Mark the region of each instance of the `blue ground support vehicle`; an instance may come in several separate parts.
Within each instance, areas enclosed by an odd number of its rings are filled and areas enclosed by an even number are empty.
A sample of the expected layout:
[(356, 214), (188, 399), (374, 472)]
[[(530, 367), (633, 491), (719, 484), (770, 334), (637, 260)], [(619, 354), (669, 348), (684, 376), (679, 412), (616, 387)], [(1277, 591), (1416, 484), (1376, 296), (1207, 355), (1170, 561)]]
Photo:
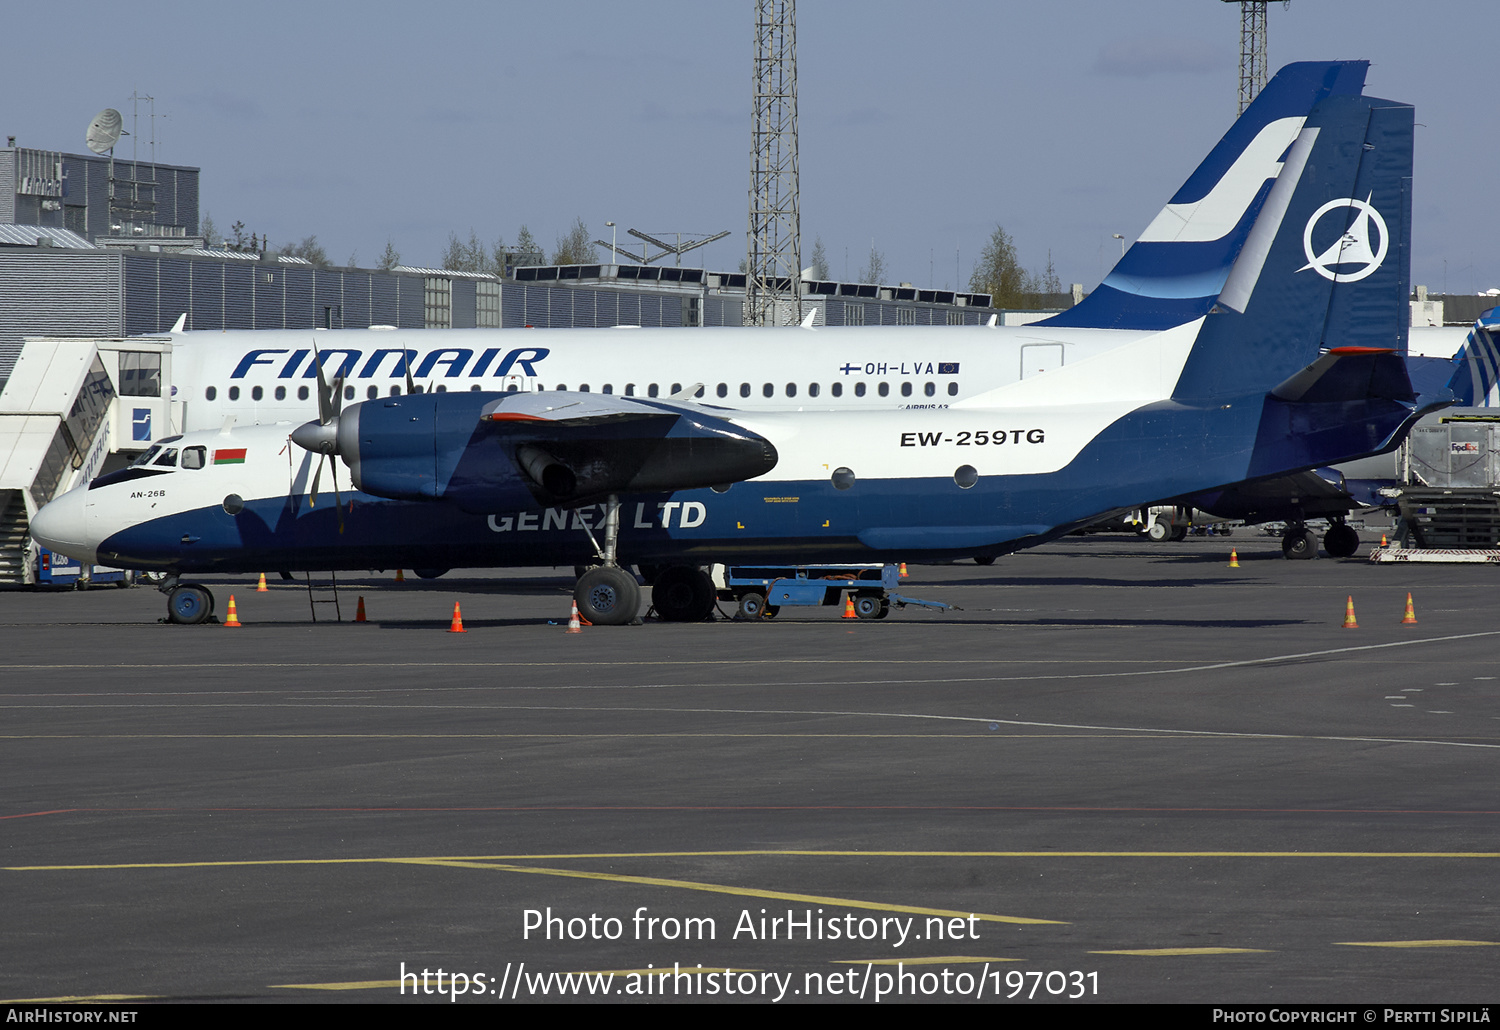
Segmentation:
[(89, 586), (111, 584), (122, 588), (132, 586), (134, 579), (133, 572), (100, 565), (84, 565), (77, 560), (51, 551), (45, 548), (38, 548), (35, 583), (39, 586), (61, 586), (82, 589)]
[(712, 574), (718, 599), (736, 604), (736, 618), (751, 619), (774, 617), (782, 606), (836, 606), (844, 604), (844, 594), (850, 594), (856, 616), (865, 619), (884, 619), (892, 608), (911, 604), (939, 610), (953, 609), (952, 605), (907, 597), (894, 592), (899, 584), (899, 567), (895, 565), (838, 565), (764, 566), (714, 566)]

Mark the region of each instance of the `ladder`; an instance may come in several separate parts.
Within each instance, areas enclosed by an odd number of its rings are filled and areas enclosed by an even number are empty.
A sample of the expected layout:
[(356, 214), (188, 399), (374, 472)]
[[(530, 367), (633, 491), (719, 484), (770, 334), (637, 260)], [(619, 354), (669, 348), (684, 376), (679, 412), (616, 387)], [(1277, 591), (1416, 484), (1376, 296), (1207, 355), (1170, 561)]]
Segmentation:
[[(327, 584), (321, 583), (314, 584), (310, 571), (305, 573), (307, 585), (309, 602), (313, 622), (318, 622), (316, 604), (333, 604), (337, 621), (342, 621), (338, 592), (338, 586), (335, 572), (330, 571), (330, 579)], [(331, 593), (331, 597), (317, 597), (318, 592)]]

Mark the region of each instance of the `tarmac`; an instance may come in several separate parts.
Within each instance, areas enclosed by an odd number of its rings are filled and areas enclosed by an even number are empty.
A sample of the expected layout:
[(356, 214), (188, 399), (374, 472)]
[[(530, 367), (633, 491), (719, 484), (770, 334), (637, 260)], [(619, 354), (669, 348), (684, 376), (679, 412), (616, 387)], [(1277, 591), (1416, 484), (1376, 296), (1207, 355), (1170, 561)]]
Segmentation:
[[(1377, 566), (1356, 560), (1284, 561), (1277, 538), (1240, 533), (1159, 545), (1117, 534), (1073, 538), (981, 565), (911, 566), (902, 593), (959, 605), (949, 613), (906, 607), (882, 621), (844, 620), (836, 608), (784, 608), (775, 619), (567, 630), (571, 569), (473, 570), (396, 584), (390, 571), (340, 581), (341, 623), (299, 583), (208, 578), (221, 619), (233, 593), (242, 627), (163, 625), (164, 596), (149, 588), (0, 593), (0, 767), (4, 772), (0, 1001), (76, 999), (504, 1004), (540, 1000), (1156, 1002), (1235, 1003), (1478, 1003), (1496, 1000), (1500, 866), (1500, 591), (1490, 566)], [(467, 633), (448, 633), (454, 602)], [(1401, 624), (1410, 591), (1418, 624)], [(1342, 626), (1352, 596), (1359, 628)], [(361, 595), (370, 621), (351, 622)]]

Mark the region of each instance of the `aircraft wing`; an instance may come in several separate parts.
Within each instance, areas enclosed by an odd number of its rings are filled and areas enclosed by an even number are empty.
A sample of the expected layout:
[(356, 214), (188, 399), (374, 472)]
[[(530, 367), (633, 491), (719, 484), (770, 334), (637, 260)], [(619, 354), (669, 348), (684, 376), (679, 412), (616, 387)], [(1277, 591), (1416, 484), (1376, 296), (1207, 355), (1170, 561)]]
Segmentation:
[(365, 402), (348, 408), (339, 418), (337, 453), (343, 458), (358, 489), (384, 498), (445, 500), (471, 512), (493, 512), (535, 507), (583, 505), (613, 494), (663, 492), (723, 485), (766, 474), (776, 465), (777, 453), (770, 441), (699, 406), (671, 401), (558, 391), (554, 392), (491, 394), (418, 394)]

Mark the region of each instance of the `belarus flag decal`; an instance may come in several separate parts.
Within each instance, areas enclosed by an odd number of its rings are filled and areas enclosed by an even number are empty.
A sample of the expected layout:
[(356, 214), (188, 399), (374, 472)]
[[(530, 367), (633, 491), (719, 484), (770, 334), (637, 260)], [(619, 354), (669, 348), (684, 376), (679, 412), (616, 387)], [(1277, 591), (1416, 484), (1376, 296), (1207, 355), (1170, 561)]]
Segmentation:
[(238, 448), (236, 449), (218, 449), (214, 451), (214, 465), (226, 464), (245, 463), (246, 448)]

